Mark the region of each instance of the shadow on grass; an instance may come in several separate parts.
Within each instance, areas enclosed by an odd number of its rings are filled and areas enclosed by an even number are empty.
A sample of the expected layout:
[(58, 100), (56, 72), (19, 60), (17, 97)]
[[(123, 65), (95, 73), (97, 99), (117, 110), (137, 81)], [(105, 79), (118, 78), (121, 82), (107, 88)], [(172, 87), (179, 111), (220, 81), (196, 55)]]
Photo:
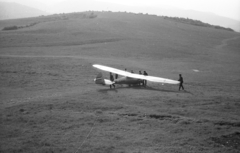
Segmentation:
[(105, 89), (99, 89), (98, 92), (105, 93), (109, 92), (107, 91), (112, 91), (117, 93), (119, 89), (120, 90), (127, 89), (144, 90), (148, 90), (155, 91), (163, 92), (176, 93), (187, 93), (192, 94), (191, 92), (185, 91), (184, 92), (176, 90), (170, 90), (164, 89), (154, 88), (149, 86), (145, 87), (141, 86), (130, 86), (132, 87), (126, 86), (117, 86), (116, 88), (110, 89), (111, 88)]
[(108, 89), (100, 89), (96, 91), (103, 93), (112, 92), (116, 92), (117, 94), (118, 90), (115, 88), (111, 89), (107, 88)]

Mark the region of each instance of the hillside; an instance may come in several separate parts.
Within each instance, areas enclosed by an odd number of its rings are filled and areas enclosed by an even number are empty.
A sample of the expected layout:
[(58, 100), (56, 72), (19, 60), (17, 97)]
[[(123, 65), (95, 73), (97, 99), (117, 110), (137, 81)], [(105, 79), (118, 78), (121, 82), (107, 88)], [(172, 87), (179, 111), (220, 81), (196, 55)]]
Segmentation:
[[(40, 1), (22, 0), (21, 1), (22, 5), (52, 13), (62, 13), (81, 12), (90, 10), (99, 11), (128, 12), (137, 13), (141, 12), (143, 13), (154, 14), (160, 16), (178, 17), (183, 18), (189, 18), (195, 20), (199, 20), (206, 23), (213, 25), (220, 26), (226, 28), (230, 28), (234, 30), (235, 31), (240, 32), (240, 23), (237, 19), (233, 19), (217, 15), (213, 13), (205, 12), (190, 10), (186, 10), (168, 6), (163, 4), (159, 5), (157, 5), (154, 7), (146, 6), (142, 6), (142, 7), (138, 5), (130, 6), (118, 4), (108, 1), (88, 0), (87, 1), (81, 0), (69, 0), (55, 1), (51, 1), (51, 5), (47, 5)], [(16, 3), (14, 4), (21, 3), (17, 0), (12, 0), (11, 1)], [(28, 13), (27, 16), (29, 15)]]
[[(163, 52), (166, 53), (170, 50), (178, 55), (183, 56), (182, 52), (192, 54), (192, 52), (199, 54), (206, 51), (205, 48), (209, 49), (213, 46), (218, 44), (220, 40), (236, 35), (237, 37), (238, 33), (231, 33), (220, 30), (195, 26), (167, 20), (162, 17), (152, 15), (148, 15), (128, 13), (120, 13), (96, 12), (96, 18), (89, 18), (92, 12), (87, 12), (85, 13), (81, 13), (59, 14), (43, 17), (25, 19), (9, 21), (2, 21), (0, 24), (0, 28), (2, 29), (9, 26), (24, 26), (35, 23), (39, 24), (29, 28), (25, 28), (12, 32), (14, 36), (19, 36), (24, 32), (27, 39), (30, 36), (37, 39), (38, 41), (31, 39), (23, 43), (19, 43), (17, 37), (12, 40), (16, 39), (16, 43), (11, 44), (1, 41), (1, 46), (26, 46), (30, 45), (33, 46), (38, 45), (43, 46), (47, 44), (53, 46), (63, 43), (67, 45), (76, 44), (95, 40), (96, 42), (107, 39), (108, 40), (119, 40), (120, 42), (116, 44), (127, 43), (134, 41), (137, 43), (144, 41), (130, 49), (139, 48), (147, 48), (148, 52), (156, 53), (160, 51), (155, 48), (164, 47)], [(155, 46), (148, 49), (151, 44)], [(170, 44), (176, 44), (173, 46)], [(147, 51), (143, 50), (141, 51), (145, 52)], [(114, 52), (115, 49), (111, 51)]]
[(81, 0), (64, 0), (53, 5), (48, 10), (57, 13), (61, 13), (80, 12), (89, 10), (100, 11), (105, 10), (103, 11), (123, 12), (127, 11), (125, 12), (139, 13), (139, 12), (151, 14), (155, 14), (161, 16), (177, 17), (188, 18), (195, 20), (199, 20), (206, 23), (213, 25), (222, 26), (222, 27), (234, 29), (234, 31), (236, 31), (240, 32), (240, 21), (233, 19), (217, 15), (212, 13), (190, 10), (179, 9), (174, 7), (166, 6), (164, 4), (153, 7), (147, 6), (147, 5), (142, 7), (138, 5), (130, 6), (112, 3), (110, 1), (100, 2), (96, 0), (89, 0), (85, 1)]
[[(142, 14), (102, 12), (81, 12), (79, 13), (59, 14), (29, 18), (0, 21), (0, 29), (16, 26), (17, 30), (0, 30), (0, 103), (1, 127), (0, 152), (6, 153), (19, 152), (70, 152), (98, 153), (115, 152), (129, 153), (142, 152), (154, 153), (158, 152), (171, 153), (202, 152), (235, 153), (240, 151), (239, 145), (240, 133), (240, 116), (239, 109), (240, 93), (239, 74), (240, 56), (239, 47), (240, 33), (207, 27), (197, 26), (166, 19), (158, 16)], [(116, 89), (109, 89), (109, 86), (99, 86), (92, 81), (100, 71), (92, 67), (92, 64), (100, 64), (122, 69), (132, 70), (136, 73), (140, 71), (147, 71), (148, 75), (178, 80), (179, 73), (183, 75), (185, 91), (178, 91), (178, 86), (174, 85), (149, 82), (147, 87), (137, 86), (132, 87), (116, 85)], [(102, 72), (105, 78), (109, 78), (109, 72)]]
[(151, 11), (152, 14), (157, 14), (163, 16), (176, 17), (183, 18), (187, 18), (195, 20), (199, 20), (206, 23), (213, 25), (222, 26), (226, 28), (230, 28), (235, 30), (233, 31), (237, 31), (240, 32), (240, 21), (233, 19), (229, 19), (231, 18), (224, 17), (211, 13), (207, 12), (203, 12), (191, 10), (184, 10), (172, 8), (173, 9), (168, 9), (162, 8), (160, 9), (156, 8), (152, 8)]
[(26, 6), (16, 3), (0, 2), (0, 20), (13, 19), (21, 18), (34, 17), (42, 15), (46, 15), (49, 14), (43, 11), (39, 10)]

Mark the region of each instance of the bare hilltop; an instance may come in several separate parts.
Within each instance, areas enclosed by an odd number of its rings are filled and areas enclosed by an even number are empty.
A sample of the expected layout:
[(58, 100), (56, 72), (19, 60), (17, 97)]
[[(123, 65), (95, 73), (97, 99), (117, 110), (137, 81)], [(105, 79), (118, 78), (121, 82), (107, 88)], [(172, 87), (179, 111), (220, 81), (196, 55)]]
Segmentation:
[[(196, 25), (199, 21), (169, 18), (153, 15), (145, 14), (102, 12), (87, 11), (78, 13), (58, 14), (29, 18), (0, 21), (0, 123), (0, 151), (5, 153), (18, 152), (30, 153), (34, 152), (101, 153), (154, 153), (158, 152), (171, 153), (184, 153), (188, 152), (201, 153), (236, 153), (240, 151), (240, 68), (240, 34), (230, 30), (212, 26), (202, 26)], [(92, 67), (92, 64), (100, 64), (134, 72), (145, 71), (150, 75), (177, 80), (179, 73), (183, 75), (185, 91), (178, 91), (178, 85), (161, 84), (149, 82), (147, 87), (139, 87), (117, 86), (115, 90), (105, 86), (96, 85), (93, 80), (100, 71)], [(109, 78), (109, 73), (103, 72), (105, 78)]]

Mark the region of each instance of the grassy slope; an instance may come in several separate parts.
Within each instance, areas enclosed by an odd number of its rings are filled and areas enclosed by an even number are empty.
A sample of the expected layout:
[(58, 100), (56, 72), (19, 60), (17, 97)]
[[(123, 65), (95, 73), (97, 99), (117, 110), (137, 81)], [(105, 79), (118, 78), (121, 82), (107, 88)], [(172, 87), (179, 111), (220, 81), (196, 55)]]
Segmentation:
[[(98, 17), (93, 19), (82, 18), (82, 14), (69, 14), (38, 18), (33, 18), (18, 20), (0, 21), (0, 27), (16, 25), (26, 25), (39, 21), (37, 25), (15, 31), (2, 31), (0, 35), (1, 70), (1, 130), (1, 151), (6, 152), (20, 151), (25, 152), (92, 152), (237, 152), (238, 148), (214, 143), (212, 137), (219, 138), (223, 135), (239, 132), (239, 73), (239, 44), (240, 34), (219, 30), (188, 25), (166, 20), (160, 17), (122, 13), (97, 13)], [(109, 90), (105, 87), (97, 86), (92, 81), (98, 71), (90, 66), (94, 63), (103, 64), (122, 69), (145, 70), (152, 75), (174, 79), (178, 79), (178, 74), (182, 73), (185, 80), (185, 87), (188, 92), (177, 92), (177, 86), (149, 83), (150, 87), (145, 89), (141, 88), (130, 88), (120, 87), (115, 90)], [(192, 70), (197, 69), (198, 73)]]

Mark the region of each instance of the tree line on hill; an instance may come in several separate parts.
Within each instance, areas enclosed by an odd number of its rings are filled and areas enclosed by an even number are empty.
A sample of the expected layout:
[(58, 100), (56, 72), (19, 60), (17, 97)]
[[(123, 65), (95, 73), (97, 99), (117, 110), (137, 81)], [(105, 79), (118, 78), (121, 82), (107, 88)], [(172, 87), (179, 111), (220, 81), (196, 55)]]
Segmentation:
[(62, 20), (68, 20), (68, 19), (73, 17), (77, 18), (78, 17), (86, 19), (92, 19), (97, 17), (97, 14), (93, 13), (95, 12), (88, 11), (90, 12), (82, 13), (74, 13), (64, 14), (66, 13), (59, 14), (55, 14), (46, 16), (42, 15), (38, 17), (40, 18), (44, 18), (47, 20), (42, 21), (42, 20), (37, 22), (31, 23), (27, 25), (23, 25), (19, 26), (16, 25), (4, 27), (2, 30), (3, 31), (12, 30), (16, 30), (24, 28), (27, 28), (35, 25), (39, 23), (46, 22)]
[(20, 26), (18, 26), (14, 25), (16, 26), (11, 26), (5, 27), (2, 29), (3, 31), (6, 30), (17, 30), (18, 29), (30, 27), (35, 25), (39, 23), (37, 22), (33, 22), (35, 23), (32, 23), (28, 25)]
[(196, 26), (209, 27), (217, 29), (225, 30), (229, 31), (233, 31), (234, 33), (234, 30), (230, 28), (227, 28), (216, 25), (212, 25), (207, 23), (202, 22), (202, 21), (190, 19), (189, 18), (185, 18), (173, 17), (164, 16), (163, 15), (164, 19), (171, 20), (178, 22), (184, 23), (187, 24), (195, 25)]

